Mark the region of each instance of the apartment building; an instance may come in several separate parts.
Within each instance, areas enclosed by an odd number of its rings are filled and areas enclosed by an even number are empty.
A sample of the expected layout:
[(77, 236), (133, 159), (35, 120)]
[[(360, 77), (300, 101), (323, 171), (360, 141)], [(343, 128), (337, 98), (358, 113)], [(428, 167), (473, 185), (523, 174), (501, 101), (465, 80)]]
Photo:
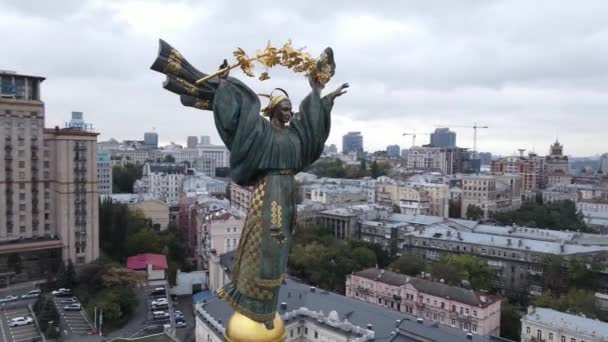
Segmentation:
[(97, 134), (90, 131), (89, 126), (79, 127), (68, 125), (64, 128), (44, 129), (44, 103), (40, 97), (43, 77), (19, 74), (11, 71), (0, 71), (0, 159), (3, 165), (0, 169), (0, 193), (3, 199), (0, 203), (0, 279), (3, 284), (44, 277), (46, 272), (54, 269), (59, 261), (71, 259), (75, 264), (89, 262), (98, 257), (98, 200), (96, 158), (96, 144)]
[(543, 341), (552, 342), (597, 342), (608, 341), (608, 323), (602, 322), (601, 321), (550, 309), (530, 306), (527, 311), (527, 314), (521, 318), (521, 342), (528, 342)]
[(346, 283), (346, 296), (378, 305), (400, 312), (408, 313), (417, 317), (461, 330), (473, 334), (498, 336), (500, 332), (501, 301), (498, 297), (460, 287), (452, 286), (442, 283), (401, 274), (376, 268), (369, 268), (347, 276)]

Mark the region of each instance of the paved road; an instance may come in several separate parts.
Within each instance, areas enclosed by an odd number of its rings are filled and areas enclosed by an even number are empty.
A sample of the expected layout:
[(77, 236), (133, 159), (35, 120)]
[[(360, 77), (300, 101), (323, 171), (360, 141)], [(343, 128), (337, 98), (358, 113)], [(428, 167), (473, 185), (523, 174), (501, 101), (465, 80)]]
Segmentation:
[(63, 336), (74, 335), (88, 335), (93, 329), (84, 315), (84, 307), (82, 311), (66, 311), (62, 308), (68, 303), (62, 303), (67, 298), (54, 297), (53, 299), (55, 303), (57, 309), (60, 315), (61, 321), (61, 330)]
[(187, 323), (187, 327), (181, 328), (176, 329), (176, 336), (183, 342), (192, 342), (196, 340), (195, 335), (195, 326), (196, 322), (194, 316), (192, 301), (192, 296), (181, 296), (174, 304), (174, 309), (182, 311), (183, 314)]
[(37, 327), (33, 324), (15, 327), (10, 327), (8, 322), (13, 318), (18, 317), (31, 317), (31, 314), (29, 310), (26, 306), (22, 306), (18, 307), (14, 307), (9, 309), (3, 309), (0, 314), (0, 337), (2, 341), (13, 342), (24, 342), (41, 341), (42, 337)]

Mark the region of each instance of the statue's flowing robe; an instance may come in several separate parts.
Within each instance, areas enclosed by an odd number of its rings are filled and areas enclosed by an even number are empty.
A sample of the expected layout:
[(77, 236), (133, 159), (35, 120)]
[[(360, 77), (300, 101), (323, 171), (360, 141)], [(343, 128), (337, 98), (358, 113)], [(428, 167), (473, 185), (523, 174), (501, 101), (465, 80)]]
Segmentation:
[(296, 190), (293, 175), (311, 164), (320, 157), (330, 130), (330, 112), (334, 101), (328, 96), (321, 98), (318, 92), (312, 91), (302, 102), (298, 113), (294, 114), (288, 127), (281, 129), (275, 127), (266, 119), (260, 115), (260, 102), (257, 95), (243, 83), (233, 78), (229, 79), (217, 88), (213, 100), (213, 109), (216, 127), (222, 140), (231, 152), (230, 159), (231, 177), (237, 184), (254, 186), (251, 201), (239, 243), (230, 283), (218, 290), (218, 294), (240, 313), (258, 322), (271, 321), (274, 317), (277, 305), (279, 288), (282, 283), (287, 264), (288, 248), (295, 222), (296, 208)]

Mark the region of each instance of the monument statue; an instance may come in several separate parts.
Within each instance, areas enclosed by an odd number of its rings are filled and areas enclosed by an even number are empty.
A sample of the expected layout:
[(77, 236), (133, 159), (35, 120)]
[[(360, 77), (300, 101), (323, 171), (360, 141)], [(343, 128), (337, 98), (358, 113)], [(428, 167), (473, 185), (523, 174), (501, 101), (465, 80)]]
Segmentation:
[[(293, 49), (290, 41), (279, 50), (270, 45), (251, 59), (239, 48), (234, 54), (238, 62), (230, 66), (225, 59), (218, 72), (208, 75), (200, 72), (184, 59), (180, 53), (160, 39), (159, 54), (151, 69), (166, 74), (164, 88), (179, 95), (183, 105), (213, 111), (216, 127), (222, 140), (230, 151), (231, 179), (238, 184), (253, 187), (253, 192), (234, 262), (232, 281), (216, 292), (236, 311), (226, 325), (225, 338), (229, 341), (279, 341), (285, 338), (285, 327), (276, 311), (279, 291), (286, 269), (289, 246), (295, 223), (296, 207), (296, 192), (294, 175), (310, 165), (320, 157), (330, 131), (331, 111), (335, 98), (345, 93), (348, 84), (344, 84), (321, 98), (321, 91), (335, 72), (333, 50), (326, 48), (319, 59), (313, 59), (301, 49)], [(238, 66), (249, 76), (253, 76), (252, 65), (255, 60), (267, 68), (277, 65), (282, 65), (296, 72), (304, 72), (312, 90), (301, 102), (298, 113), (293, 113), (291, 100), (286, 91), (277, 87), (268, 95), (260, 95), (268, 98), (268, 104), (262, 109), (259, 96), (242, 82), (229, 75), (229, 70)], [(258, 79), (263, 80), (270, 78), (266, 70)]]

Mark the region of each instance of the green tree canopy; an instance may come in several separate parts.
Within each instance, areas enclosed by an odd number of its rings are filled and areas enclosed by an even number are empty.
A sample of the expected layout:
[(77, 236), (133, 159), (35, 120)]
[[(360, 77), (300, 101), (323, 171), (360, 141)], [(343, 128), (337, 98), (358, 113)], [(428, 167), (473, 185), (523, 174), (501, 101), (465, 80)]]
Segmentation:
[(587, 232), (591, 232), (591, 229), (585, 224), (583, 215), (577, 210), (574, 202), (569, 200), (559, 201), (555, 201), (547, 203), (543, 203), (542, 198), (539, 200), (524, 202), (520, 208), (514, 211), (498, 212), (491, 213), (490, 217), (498, 223), (505, 226), (514, 224), (522, 226), (544, 228), (556, 230), (569, 230)]
[(400, 273), (413, 276), (416, 276), (425, 270), (426, 264), (424, 260), (413, 254), (408, 253), (408, 254), (403, 255), (389, 265), (388, 269), (394, 272)]
[(470, 203), (467, 207), (466, 213), (465, 215), (467, 219), (477, 221), (481, 220), (484, 216), (484, 214), (483, 210), (479, 207), (475, 205), (471, 204)]
[(142, 177), (143, 166), (134, 164), (127, 164), (123, 166), (118, 165), (113, 167), (112, 172), (112, 185), (113, 193), (133, 193), (133, 188), (135, 181)]

